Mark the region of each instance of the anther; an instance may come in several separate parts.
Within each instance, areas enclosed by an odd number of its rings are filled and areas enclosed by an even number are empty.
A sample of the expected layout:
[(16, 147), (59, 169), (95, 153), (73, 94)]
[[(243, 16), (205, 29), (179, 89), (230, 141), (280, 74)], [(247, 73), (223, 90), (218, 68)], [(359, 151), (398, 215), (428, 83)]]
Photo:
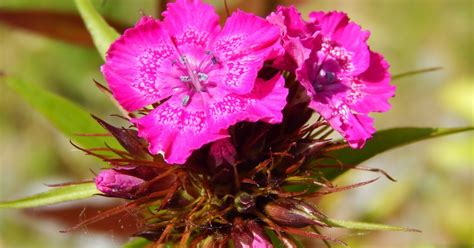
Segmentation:
[(187, 58), (183, 55), (179, 57), (179, 59), (182, 64), (186, 64), (187, 60)]
[(329, 82), (333, 82), (336, 78), (335, 74), (332, 72), (327, 72), (325, 76), (326, 80)]
[(200, 72), (198, 74), (197, 72), (198, 78), (198, 80), (201, 82), (206, 81), (208, 79), (208, 75), (204, 73)]
[(189, 95), (185, 95), (182, 100), (182, 106), (187, 106), (188, 102), (189, 104), (190, 96)]
[(190, 76), (182, 75), (183, 76), (179, 76), (180, 81), (183, 82), (191, 82), (191, 77)]

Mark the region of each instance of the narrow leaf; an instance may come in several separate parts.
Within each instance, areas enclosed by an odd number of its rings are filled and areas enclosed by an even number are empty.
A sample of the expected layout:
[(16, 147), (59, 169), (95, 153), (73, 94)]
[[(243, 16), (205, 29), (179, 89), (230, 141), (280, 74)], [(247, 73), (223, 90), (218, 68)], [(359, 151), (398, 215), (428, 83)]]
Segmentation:
[[(372, 139), (367, 142), (363, 149), (357, 149), (345, 148), (332, 152), (331, 155), (339, 160), (342, 164), (355, 166), (381, 153), (391, 149), (428, 139), (467, 131), (474, 130), (474, 127), (450, 128), (420, 128), (408, 127), (406, 128), (396, 128), (379, 131), (375, 133)], [(332, 180), (346, 171), (345, 169), (333, 168), (335, 169), (324, 169), (324, 174), (327, 179)]]
[[(77, 13), (60, 12), (48, 10), (12, 10), (0, 8), (0, 23), (4, 23), (14, 27), (37, 33), (44, 36), (69, 43), (86, 47), (95, 47), (92, 39), (81, 18)], [(114, 22), (110, 22), (112, 26), (113, 26), (119, 30), (124, 30), (125, 25)]]
[(416, 70), (406, 72), (398, 74), (392, 76), (392, 80), (396, 80), (402, 78), (416, 75), (420, 74), (425, 73), (436, 71), (443, 69), (442, 67), (430, 67), (432, 68), (427, 68)]
[(381, 224), (371, 223), (361, 222), (357, 222), (341, 220), (330, 219), (326, 219), (325, 222), (332, 227), (336, 227), (350, 229), (362, 230), (379, 231), (398, 231), (417, 232), (421, 232), (418, 230), (414, 229), (395, 226)]
[(20, 80), (10, 77), (5, 77), (6, 85), (12, 89), (34, 108), (44, 116), (58, 129), (75, 142), (86, 148), (104, 147), (104, 142), (113, 147), (119, 148), (120, 146), (115, 139), (108, 137), (83, 137), (76, 134), (88, 134), (107, 133), (90, 115), (89, 113), (77, 105), (60, 96), (56, 95), (41, 88), (33, 84), (28, 84)]
[(0, 202), (0, 208), (27, 208), (36, 207), (54, 204), (69, 201), (87, 198), (99, 193), (94, 183), (83, 183), (81, 184), (71, 185), (62, 187), (52, 188), (51, 190), (44, 192), (28, 197), (12, 201)]
[(74, 1), (85, 24), (91, 35), (95, 45), (102, 58), (105, 58), (105, 55), (111, 43), (119, 37), (119, 35), (116, 30), (109, 25), (105, 20), (96, 10), (90, 1), (91, 0), (76, 0)]

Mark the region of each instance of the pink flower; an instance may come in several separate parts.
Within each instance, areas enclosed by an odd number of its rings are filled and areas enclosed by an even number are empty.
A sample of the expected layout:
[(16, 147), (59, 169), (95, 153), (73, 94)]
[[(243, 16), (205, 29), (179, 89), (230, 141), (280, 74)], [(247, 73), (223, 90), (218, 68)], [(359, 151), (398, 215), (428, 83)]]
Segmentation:
[(260, 17), (240, 11), (235, 12), (227, 21), (222, 31), (218, 23), (219, 18), (212, 7), (197, 0), (179, 0), (169, 5), (162, 22), (145, 16), (134, 27), (128, 30), (110, 47), (102, 70), (116, 99), (127, 111), (135, 111), (151, 104), (157, 106), (143, 118), (131, 120), (138, 128), (139, 135), (149, 142), (149, 151), (154, 154), (162, 154), (168, 163), (184, 164), (193, 151), (210, 142), (228, 137), (227, 128), (240, 121), (265, 121), (271, 123), (281, 122), (282, 116), (281, 111), (286, 103), (287, 90), (282, 77), (278, 75), (268, 81), (257, 79), (257, 75), (266, 60), (274, 58), (281, 53), (280, 34), (279, 29)]
[(335, 130), (342, 134), (352, 148), (359, 148), (363, 147), (367, 139), (371, 138), (375, 130), (373, 126), (373, 119), (369, 116), (369, 112), (384, 112), (390, 109), (388, 99), (394, 96), (395, 87), (390, 85), (390, 75), (388, 71), (389, 65), (380, 54), (370, 51), (367, 42), (370, 32), (362, 30), (360, 26), (350, 21), (346, 14), (337, 12), (314, 12), (310, 14), (312, 21), (320, 24), (322, 40), (320, 49), (312, 51), (309, 58), (297, 72), (297, 77), (305, 88), (311, 98), (310, 106), (325, 118)]
[[(296, 65), (296, 76), (311, 98), (309, 107), (313, 109), (326, 119), (332, 127), (342, 135), (353, 148), (361, 148), (374, 132), (373, 121), (369, 116), (369, 112), (384, 112), (390, 109), (388, 99), (394, 96), (395, 87), (390, 85), (390, 75), (388, 71), (388, 64), (381, 55), (370, 51), (367, 42), (370, 32), (362, 30), (360, 26), (350, 21), (346, 14), (337, 12), (314, 12), (310, 14), (310, 22), (305, 22), (294, 7), (286, 8), (281, 6), (277, 11), (268, 17), (271, 22), (283, 27), (282, 40), (286, 55), (290, 54)], [(292, 71), (293, 67), (289, 66), (283, 69)], [(318, 28), (310, 26), (312, 24)]]

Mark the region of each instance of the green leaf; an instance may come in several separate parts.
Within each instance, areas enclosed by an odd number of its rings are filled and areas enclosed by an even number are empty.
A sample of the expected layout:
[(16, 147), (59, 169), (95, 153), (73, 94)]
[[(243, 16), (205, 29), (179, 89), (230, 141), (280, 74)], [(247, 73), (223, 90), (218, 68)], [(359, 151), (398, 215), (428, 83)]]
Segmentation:
[(34, 108), (44, 116), (58, 129), (73, 141), (86, 148), (100, 147), (104, 147), (105, 140), (110, 146), (119, 148), (120, 146), (116, 140), (110, 137), (89, 137), (79, 136), (76, 134), (88, 134), (107, 133), (90, 115), (89, 113), (77, 105), (60, 96), (47, 91), (33, 84), (28, 84), (20, 80), (10, 77), (5, 77), (6, 85), (12, 89), (18, 94)]
[[(396, 128), (379, 131), (375, 133), (372, 139), (367, 142), (363, 149), (356, 149), (346, 148), (330, 153), (330, 155), (338, 159), (345, 165), (355, 166), (381, 153), (391, 149), (410, 144), (415, 142), (437, 137), (458, 133), (466, 131), (474, 130), (474, 127), (450, 128), (420, 128), (408, 127), (406, 128)], [(324, 174), (327, 179), (331, 180), (344, 173), (348, 169), (333, 168), (328, 169), (324, 169)]]
[(87, 198), (99, 193), (100, 193), (96, 188), (95, 184), (91, 182), (92, 183), (83, 183), (79, 184), (53, 188), (50, 190), (31, 196), (17, 200), (4, 202), (0, 202), (0, 208), (29, 208), (42, 206), (54, 204), (69, 201)]
[(418, 230), (414, 229), (388, 225), (372, 223), (361, 222), (357, 222), (341, 220), (330, 219), (326, 219), (325, 222), (332, 227), (336, 227), (350, 229), (360, 230), (379, 231), (400, 231), (417, 232), (421, 232)]
[(91, 35), (95, 45), (102, 58), (105, 59), (106, 52), (114, 40), (115, 41), (119, 36), (116, 30), (109, 25), (105, 20), (96, 10), (90, 1), (91, 0), (74, 0), (75, 4), (78, 9), (81, 16), (85, 24)]
[(144, 238), (136, 238), (134, 239), (133, 239), (129, 242), (123, 245), (122, 248), (143, 248), (152, 243), (148, 240)]

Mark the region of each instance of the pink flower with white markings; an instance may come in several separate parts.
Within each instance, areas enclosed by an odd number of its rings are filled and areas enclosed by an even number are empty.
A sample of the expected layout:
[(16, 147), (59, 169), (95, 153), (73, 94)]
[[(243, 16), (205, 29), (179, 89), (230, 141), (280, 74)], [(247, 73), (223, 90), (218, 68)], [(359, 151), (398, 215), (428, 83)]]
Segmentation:
[(310, 14), (311, 21), (320, 25), (321, 29), (321, 43), (314, 45), (320, 49), (313, 49), (309, 57), (297, 72), (297, 77), (306, 89), (311, 98), (310, 106), (325, 118), (334, 129), (343, 135), (352, 148), (362, 148), (367, 140), (370, 139), (375, 131), (373, 120), (368, 114), (372, 112), (385, 112), (391, 108), (388, 99), (394, 96), (395, 87), (390, 84), (390, 74), (388, 70), (389, 66), (382, 55), (371, 51), (367, 44), (370, 32), (361, 29), (359, 25), (350, 21), (345, 13), (335, 12), (314, 12)]
[[(370, 33), (364, 30), (358, 25), (350, 21), (345, 13), (335, 12), (311, 12), (309, 22), (304, 21), (298, 11), (293, 7), (280, 7), (266, 19), (280, 27), (283, 35), (282, 39), (286, 58), (283, 62), (283, 69), (296, 73), (296, 78), (306, 90), (311, 99), (309, 107), (316, 111), (327, 120), (332, 127), (343, 135), (352, 148), (360, 148), (364, 146), (366, 140), (370, 138), (375, 131), (372, 118), (368, 116), (370, 112), (384, 112), (390, 109), (388, 99), (394, 96), (395, 87), (390, 85), (389, 65), (380, 54), (371, 51), (366, 43)], [(276, 62), (282, 61), (276, 58)]]
[(282, 121), (282, 110), (286, 103), (287, 90), (284, 86), (284, 80), (279, 74), (268, 81), (258, 79), (257, 75), (266, 60), (272, 59), (282, 52), (279, 29), (260, 17), (240, 11), (235, 12), (227, 21), (222, 31), (218, 23), (219, 18), (212, 7), (197, 0), (179, 0), (169, 5), (162, 22), (148, 17), (143, 17), (134, 28), (129, 29), (110, 47), (102, 70), (116, 99), (127, 111), (135, 111), (152, 104), (156, 107), (144, 117), (131, 120), (137, 126), (139, 134), (149, 142), (149, 151), (154, 154), (162, 154), (168, 163), (184, 164), (193, 151), (210, 142), (228, 137), (227, 128), (240, 121), (265, 121), (269, 123), (277, 123)]

